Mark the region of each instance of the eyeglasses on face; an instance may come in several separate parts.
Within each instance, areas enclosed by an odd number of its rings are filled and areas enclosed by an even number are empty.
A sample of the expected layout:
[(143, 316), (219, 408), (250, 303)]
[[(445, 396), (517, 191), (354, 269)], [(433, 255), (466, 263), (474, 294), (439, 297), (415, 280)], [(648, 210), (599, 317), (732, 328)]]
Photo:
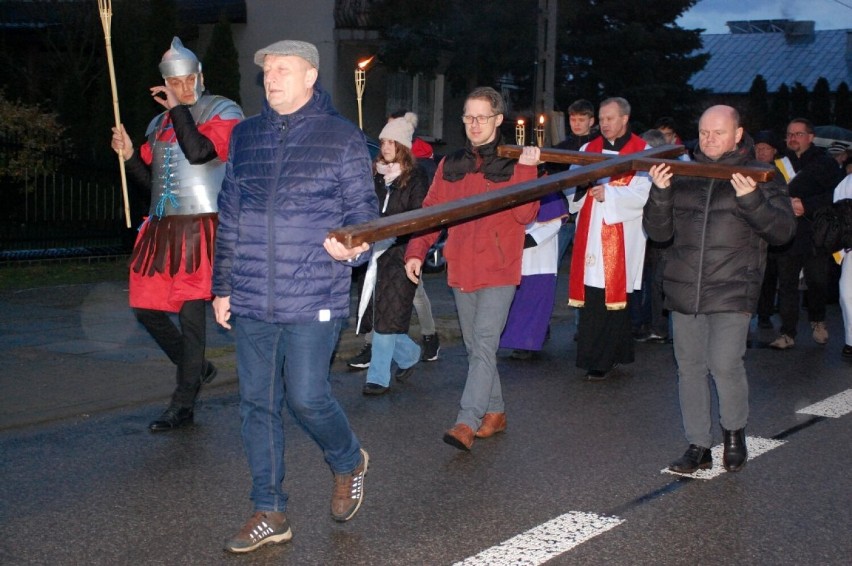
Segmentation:
[(462, 119), (463, 123), (468, 124), (472, 124), (475, 120), (478, 124), (482, 125), (486, 124), (490, 119), (498, 115), (496, 114), (492, 115), (486, 116), (479, 115), (481, 116), (462, 115)]
[(787, 138), (800, 138), (804, 137), (808, 135), (808, 132), (804, 131), (800, 131), (798, 132), (787, 132), (786, 135)]

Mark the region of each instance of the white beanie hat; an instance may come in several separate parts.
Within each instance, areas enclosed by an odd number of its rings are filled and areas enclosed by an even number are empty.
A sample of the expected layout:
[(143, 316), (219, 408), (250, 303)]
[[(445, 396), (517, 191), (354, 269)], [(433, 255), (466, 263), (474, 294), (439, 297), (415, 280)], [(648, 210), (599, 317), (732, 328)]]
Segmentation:
[(413, 136), (418, 120), (417, 114), (408, 111), (402, 118), (396, 118), (389, 120), (379, 135), (379, 140), (386, 139), (393, 140), (411, 149)]

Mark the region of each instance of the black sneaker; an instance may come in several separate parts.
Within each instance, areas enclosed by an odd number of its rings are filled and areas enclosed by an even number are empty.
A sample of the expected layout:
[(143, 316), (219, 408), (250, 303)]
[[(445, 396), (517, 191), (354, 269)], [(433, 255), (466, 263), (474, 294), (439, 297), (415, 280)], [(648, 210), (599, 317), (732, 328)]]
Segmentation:
[(437, 333), (429, 335), (422, 335), (422, 348), (421, 361), (436, 361), (438, 358), (439, 348), (440, 350), (439, 339)]
[(292, 533), (287, 518), (283, 512), (257, 511), (250, 517), (246, 523), (236, 535), (225, 541), (224, 550), (235, 553), (244, 553), (252, 551), (263, 545), (286, 542), (292, 539)]
[(363, 395), (370, 396), (381, 395), (386, 393), (389, 391), (389, 387), (374, 383), (368, 383), (363, 386), (362, 391)]
[(416, 364), (408, 368), (399, 368), (395, 373), (395, 378), (397, 382), (403, 383), (413, 374), (415, 370)]
[(341, 523), (349, 520), (358, 512), (364, 497), (364, 483), (369, 461), (369, 454), (361, 448), (361, 463), (349, 474), (334, 474), (334, 482), (331, 506), (332, 519)]
[(359, 369), (365, 369), (369, 368), (371, 360), (371, 344), (367, 343), (359, 353), (348, 361), (347, 364), (350, 368)]

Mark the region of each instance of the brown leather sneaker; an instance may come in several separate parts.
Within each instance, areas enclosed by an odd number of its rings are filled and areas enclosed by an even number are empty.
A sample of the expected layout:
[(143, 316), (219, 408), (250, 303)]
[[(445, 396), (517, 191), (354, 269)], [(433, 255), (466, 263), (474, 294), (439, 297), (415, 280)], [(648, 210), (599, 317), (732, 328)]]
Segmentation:
[(461, 423), (457, 423), (454, 427), (445, 432), (443, 438), (444, 442), (461, 450), (469, 451), (472, 446), (474, 439), (474, 432), (468, 425)]
[(505, 431), (507, 424), (506, 416), (504, 412), (499, 413), (486, 413), (484, 416), (480, 427), (474, 435), (478, 438), (486, 438), (492, 436), (497, 433)]
[(331, 503), (331, 513), (334, 520), (340, 522), (348, 521), (357, 513), (363, 501), (364, 495), (364, 482), (369, 464), (369, 454), (361, 448), (361, 462), (353, 471), (347, 474), (334, 474), (334, 484)]
[(263, 545), (281, 543), (291, 540), (292, 534), (287, 518), (283, 512), (256, 511), (248, 520), (238, 533), (225, 542), (224, 550), (235, 553), (244, 553), (253, 551)]

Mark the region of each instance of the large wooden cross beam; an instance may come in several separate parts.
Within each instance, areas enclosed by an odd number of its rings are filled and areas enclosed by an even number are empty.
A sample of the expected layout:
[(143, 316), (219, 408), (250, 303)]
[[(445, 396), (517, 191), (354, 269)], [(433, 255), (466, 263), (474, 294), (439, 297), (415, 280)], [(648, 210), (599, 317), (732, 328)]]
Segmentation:
[[(677, 157), (686, 150), (682, 146), (666, 145), (627, 155), (592, 153), (547, 148), (541, 150), (541, 160), (545, 162), (583, 165), (577, 168), (481, 194), (430, 207), (410, 211), (377, 219), (369, 222), (336, 229), (328, 233), (349, 248), (355, 247), (365, 242), (373, 242), (410, 233), (427, 231), (492, 213), (539, 199), (547, 195), (634, 170), (648, 171), (656, 163), (667, 163), (675, 174), (728, 180), (735, 171), (751, 177), (758, 182), (764, 182), (772, 178), (773, 170), (689, 162), (664, 158)], [(519, 158), (522, 146), (505, 145), (498, 147), (498, 156), (510, 158)]]

